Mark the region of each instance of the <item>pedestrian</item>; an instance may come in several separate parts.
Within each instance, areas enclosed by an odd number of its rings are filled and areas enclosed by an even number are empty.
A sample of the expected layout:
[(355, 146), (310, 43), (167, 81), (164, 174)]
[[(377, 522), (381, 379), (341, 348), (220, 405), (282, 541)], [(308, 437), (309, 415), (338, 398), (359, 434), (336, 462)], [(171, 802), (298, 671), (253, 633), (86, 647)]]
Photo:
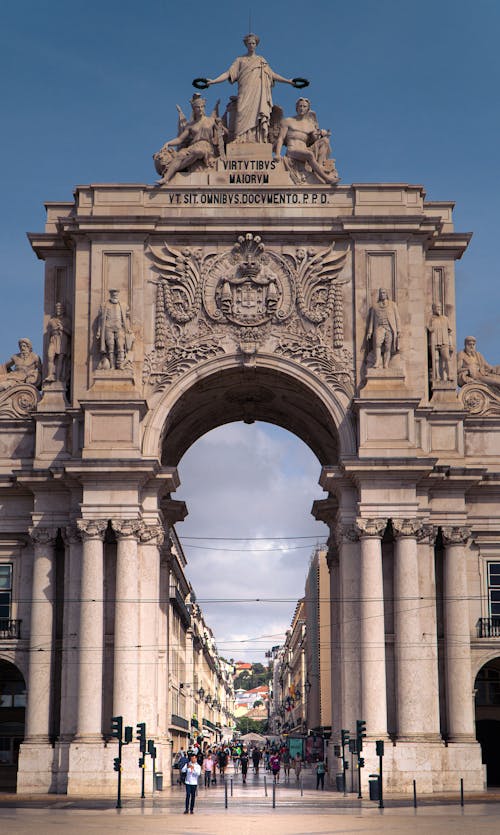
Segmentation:
[(301, 757), (299, 753), (298, 752), (295, 756), (293, 764), (294, 764), (294, 768), (297, 782), (299, 781), (302, 765)]
[(325, 775), (327, 771), (327, 767), (325, 762), (326, 761), (322, 760), (317, 763), (316, 770), (316, 789), (318, 790), (321, 784), (321, 789), (324, 790), (324, 785)]
[(276, 783), (279, 781), (279, 775), (281, 764), (279, 754), (276, 752), (270, 756), (269, 762), (269, 766), (273, 777), (273, 782)]
[(179, 753), (176, 765), (179, 775), (178, 783), (182, 785), (185, 781), (185, 772), (183, 772), (183, 768), (188, 762), (188, 757), (182, 748)]
[(247, 776), (249, 760), (248, 752), (245, 747), (241, 752), (239, 757), (240, 761), (242, 777), (242, 781), (245, 785)]
[(227, 766), (227, 758), (228, 760), (227, 754), (224, 748), (220, 748), (218, 755), (218, 762), (220, 774), (222, 779), (224, 779), (226, 766)]
[(182, 771), (185, 772), (185, 784), (186, 792), (185, 809), (184, 814), (193, 813), (194, 809), (198, 780), (201, 774), (201, 767), (197, 761), (197, 752), (191, 752), (189, 762), (183, 767)]
[(285, 778), (285, 780), (289, 781), (291, 762), (291, 758), (289, 750), (286, 746), (282, 753), (281, 762), (282, 762)]
[(203, 763), (204, 777), (204, 786), (209, 789), (212, 778), (212, 775), (215, 768), (215, 761), (212, 755), (211, 751), (209, 751), (206, 756)]
[(261, 754), (259, 749), (255, 746), (252, 752), (252, 760), (254, 769), (254, 773), (258, 776), (259, 772), (259, 767), (261, 758)]

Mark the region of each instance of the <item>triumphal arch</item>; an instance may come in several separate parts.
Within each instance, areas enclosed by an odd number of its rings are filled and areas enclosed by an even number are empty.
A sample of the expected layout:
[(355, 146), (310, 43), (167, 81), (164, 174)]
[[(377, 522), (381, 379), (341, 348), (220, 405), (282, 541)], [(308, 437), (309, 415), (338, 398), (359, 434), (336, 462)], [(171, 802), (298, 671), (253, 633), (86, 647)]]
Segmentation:
[[(306, 97), (298, 97), (295, 114), (285, 114), (278, 104), (280, 83), (306, 87), (306, 80), (280, 77), (257, 52), (258, 38), (246, 38), (247, 52), (217, 79), (196, 79), (188, 117), (180, 107), (178, 131), (153, 157), (160, 180), (153, 185), (91, 184), (77, 187), (72, 201), (47, 204), (46, 231), (29, 235), (35, 254), (45, 262), (44, 350), (41, 361), (25, 338), (0, 376), (1, 499), (0, 568), (10, 607), (0, 645), (0, 659), (25, 683), (27, 706), (19, 759), (19, 792), (111, 793), (115, 785), (111, 716), (121, 714), (128, 725), (144, 720), (160, 751), (158, 767), (169, 771), (167, 618), (165, 606), (169, 529), (186, 511), (176, 497), (178, 461), (194, 440), (213, 427), (229, 421), (271, 421), (297, 434), (315, 452), (325, 498), (315, 503), (313, 513), (328, 524), (331, 610), (332, 743), (359, 718), (366, 720), (365, 776), (377, 766), (374, 740), (385, 739), (384, 779), (388, 788), (408, 790), (416, 778), (420, 792), (456, 788), (462, 775), (468, 790), (482, 789), (486, 775), (476, 731), (475, 694), (482, 669), (498, 670), (500, 555), (500, 377), (469, 340), (463, 352), (456, 343), (454, 263), (465, 251), (471, 235), (454, 231), (451, 201), (427, 202), (423, 186), (400, 183), (342, 183), (332, 156), (330, 135)], [(212, 86), (230, 81), (237, 86), (220, 116)], [(124, 765), (124, 787), (136, 791), (137, 776)], [(486, 709), (484, 722), (499, 719)]]

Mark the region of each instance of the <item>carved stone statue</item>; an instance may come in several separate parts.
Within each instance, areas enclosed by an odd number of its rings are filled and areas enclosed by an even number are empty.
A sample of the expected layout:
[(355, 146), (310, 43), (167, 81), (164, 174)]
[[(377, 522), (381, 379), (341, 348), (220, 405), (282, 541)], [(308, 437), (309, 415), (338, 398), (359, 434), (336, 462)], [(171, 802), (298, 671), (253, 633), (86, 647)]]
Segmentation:
[(55, 314), (48, 320), (47, 330), (49, 339), (47, 352), (48, 368), (47, 376), (45, 382), (59, 382), (66, 383), (69, 375), (69, 358), (71, 339), (71, 324), (69, 318), (64, 315), (64, 307), (59, 301), (55, 306)]
[(483, 383), (490, 387), (496, 388), (500, 388), (500, 366), (493, 366), (489, 365), (481, 354), (476, 349), (476, 339), (472, 336), (466, 336), (464, 343), (464, 349), (459, 352), (457, 357), (458, 375), (458, 384), (464, 387), (467, 383), (478, 382)]
[(99, 342), (100, 353), (102, 357), (98, 367), (101, 370), (122, 368), (128, 351), (132, 349), (134, 339), (130, 324), (129, 310), (123, 308), (119, 300), (119, 291), (115, 289), (109, 289), (109, 300), (101, 308), (99, 315), (96, 337)]
[(282, 119), (275, 150), (276, 156), (279, 156), (283, 145), (287, 146), (286, 161), (293, 161), (289, 167), (291, 175), (295, 180), (296, 167), (293, 163), (298, 162), (309, 167), (321, 181), (328, 183), (337, 183), (339, 179), (334, 160), (328, 159), (331, 152), (329, 140), (330, 131), (320, 129), (316, 115), (311, 109), (311, 105), (309, 99), (302, 97), (297, 100), (296, 107), (296, 116)]
[(448, 318), (443, 313), (442, 306), (439, 302), (432, 305), (432, 315), (428, 324), (428, 331), (430, 335), (430, 342), (432, 366), (432, 380), (439, 381), (445, 382), (450, 380), (450, 356), (453, 352), (452, 336), (452, 332)]
[(256, 49), (259, 43), (260, 38), (251, 32), (243, 40), (247, 48), (247, 55), (237, 57), (229, 69), (214, 79), (206, 79), (208, 85), (217, 84), (227, 80), (231, 83), (238, 83), (238, 94), (236, 102), (234, 122), (234, 131), (229, 137), (229, 141), (242, 142), (268, 142), (269, 126), (273, 104), (271, 91), (274, 83), (279, 82), (297, 86), (294, 80), (285, 78), (273, 71), (265, 59), (261, 56), (256, 54)]
[(23, 383), (28, 383), (34, 386), (39, 387), (41, 380), (41, 361), (39, 356), (32, 351), (32, 343), (30, 339), (26, 338), (21, 338), (18, 343), (19, 347), (19, 353), (13, 355), (4, 365), (0, 367), (0, 390), (4, 390)]
[(380, 288), (377, 302), (370, 310), (368, 319), (367, 340), (371, 341), (374, 354), (373, 368), (388, 367), (392, 356), (399, 351), (400, 319), (397, 305), (389, 297), (385, 288)]
[[(225, 130), (218, 116), (218, 102), (211, 116), (205, 116), (205, 109), (206, 101), (198, 94), (194, 94), (190, 101), (192, 112), (192, 119), (188, 122), (181, 110), (177, 105), (179, 116), (178, 136), (167, 142), (163, 146), (153, 157), (156, 169), (161, 176), (160, 184), (169, 182), (177, 172), (193, 167), (196, 163), (200, 163), (204, 167), (209, 167), (217, 156), (223, 151), (223, 135)], [(178, 146), (176, 151), (172, 146)]]

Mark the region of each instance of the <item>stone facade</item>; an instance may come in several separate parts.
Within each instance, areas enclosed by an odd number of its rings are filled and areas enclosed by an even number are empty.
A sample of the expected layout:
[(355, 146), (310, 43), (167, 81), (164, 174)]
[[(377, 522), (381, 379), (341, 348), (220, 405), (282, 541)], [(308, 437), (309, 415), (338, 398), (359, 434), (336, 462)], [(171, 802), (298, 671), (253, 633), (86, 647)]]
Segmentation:
[[(339, 184), (324, 150), (316, 149), (319, 174), (301, 145), (301, 119), (275, 131), (289, 143), (286, 157), (273, 156), (272, 125), (252, 141), (228, 141), (215, 113), (203, 128), (212, 143), (204, 156), (199, 121), (206, 118), (198, 105), (186, 138), (188, 152), (173, 171), (164, 153), (160, 185), (100, 184), (77, 187), (73, 201), (48, 204), (45, 232), (29, 235), (34, 251), (45, 264), (45, 341), (42, 373), (38, 379), (10, 378), (0, 393), (1, 562), (13, 565), (11, 619), (22, 620), (21, 633), (0, 639), (0, 657), (23, 673), (28, 694), (25, 737), (19, 760), (19, 792), (112, 793), (110, 717), (121, 713), (129, 725), (144, 720), (168, 763), (171, 739), (167, 714), (168, 650), (165, 641), (167, 578), (163, 542), (184, 510), (172, 497), (179, 484), (176, 467), (185, 450), (206, 431), (227, 421), (269, 420), (299, 435), (318, 456), (326, 499), (315, 504), (314, 514), (330, 526), (330, 587), (332, 602), (332, 736), (362, 717), (367, 722), (366, 775), (376, 766), (374, 739), (387, 739), (384, 773), (388, 788), (408, 790), (415, 776), (423, 792), (457, 787), (457, 775), (467, 761), (466, 789), (482, 789), (486, 777), (474, 728), (473, 682), (482, 665), (500, 654), (500, 639), (477, 637), (476, 622), (489, 618), (487, 564), (500, 558), (499, 472), (500, 430), (493, 377), (456, 386), (454, 263), (466, 250), (470, 235), (454, 231), (451, 202), (427, 202), (422, 186), (397, 183)], [(124, 773), (124, 790), (136, 790), (132, 749)], [(445, 319), (449, 351), (440, 350), (438, 316)], [(465, 389), (484, 387), (484, 398)]]

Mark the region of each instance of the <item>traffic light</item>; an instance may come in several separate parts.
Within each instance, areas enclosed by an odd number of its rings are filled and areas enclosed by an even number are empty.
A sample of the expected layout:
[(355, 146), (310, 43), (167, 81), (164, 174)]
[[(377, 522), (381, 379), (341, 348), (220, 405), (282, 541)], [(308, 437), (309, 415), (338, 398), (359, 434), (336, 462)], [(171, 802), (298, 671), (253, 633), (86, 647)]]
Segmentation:
[(376, 743), (376, 755), (380, 757), (384, 757), (384, 740), (377, 740)]
[(362, 751), (363, 747), (363, 740), (366, 736), (366, 721), (362, 720), (356, 720), (356, 736), (358, 743), (358, 751)]
[(363, 768), (365, 764), (365, 762), (364, 758), (360, 757), (359, 759), (358, 757), (358, 766), (359, 768)]
[(140, 750), (143, 755), (146, 750), (146, 723), (137, 723), (136, 728), (136, 738), (140, 744)]
[(342, 746), (345, 746), (349, 744), (350, 736), (350, 731), (342, 728), (341, 733)]
[(133, 730), (132, 726), (126, 726), (124, 730), (124, 744), (128, 744), (132, 742), (133, 736)]
[(334, 755), (335, 757), (340, 758), (341, 756), (341, 746), (337, 744), (335, 744), (334, 747)]
[(144, 757), (140, 757), (138, 760), (138, 767), (140, 768), (144, 768), (144, 764), (145, 762)]
[(112, 729), (111, 733), (112, 737), (117, 739), (120, 741), (122, 740), (123, 728), (123, 716), (116, 716), (112, 718)]
[(120, 759), (121, 758), (117, 757), (115, 758), (114, 759), (114, 771), (116, 772), (120, 772), (121, 762), (120, 764)]
[(149, 739), (147, 743), (147, 752), (154, 760), (156, 757), (157, 753), (156, 748), (154, 744), (154, 740)]

